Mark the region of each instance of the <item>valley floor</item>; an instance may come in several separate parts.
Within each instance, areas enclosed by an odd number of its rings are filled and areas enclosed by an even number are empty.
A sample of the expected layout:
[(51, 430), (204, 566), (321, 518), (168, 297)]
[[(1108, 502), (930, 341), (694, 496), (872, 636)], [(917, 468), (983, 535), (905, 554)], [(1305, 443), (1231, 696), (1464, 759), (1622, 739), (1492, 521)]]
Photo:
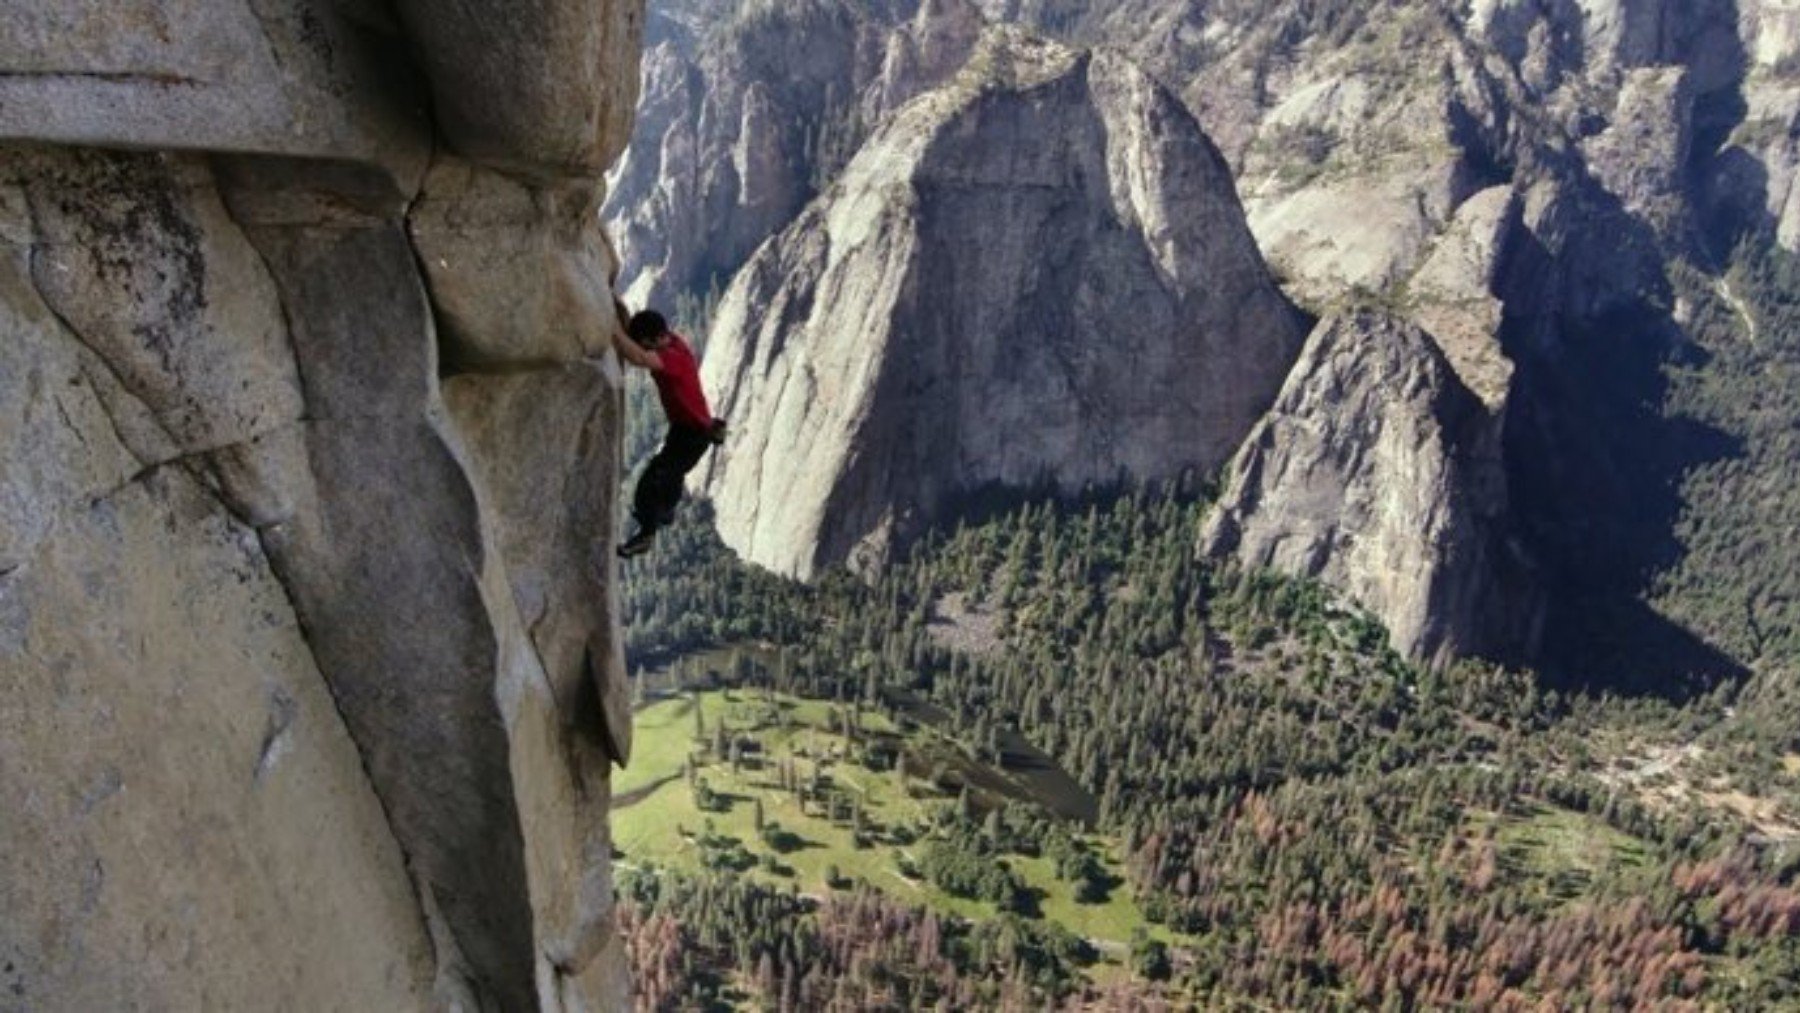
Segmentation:
[(639, 673), (638, 756), (615, 784), (618, 863), (643, 1008), (1133, 1008), (1171, 1002), (1222, 1008), (1442, 1007), (1769, 1008), (1800, 1002), (1800, 763), (1751, 698), (1780, 688), (1730, 687), (1685, 704), (1551, 692), (1529, 675), (1475, 665), (1428, 673), (1393, 656), (1379, 627), (1313, 586), (1201, 564), (1188, 549), (1203, 505), (1139, 494), (1086, 507), (1031, 504), (945, 537), (872, 584), (836, 576), (808, 589), (741, 568), (698, 523), (630, 582), (634, 656), (657, 660)]

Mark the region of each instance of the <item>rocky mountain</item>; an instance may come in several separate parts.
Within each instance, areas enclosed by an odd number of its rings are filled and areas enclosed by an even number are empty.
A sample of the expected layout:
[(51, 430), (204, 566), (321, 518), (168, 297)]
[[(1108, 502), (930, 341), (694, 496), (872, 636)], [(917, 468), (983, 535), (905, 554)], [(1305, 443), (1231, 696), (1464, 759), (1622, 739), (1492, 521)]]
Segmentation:
[(0, 910), (0, 1005), (12, 1008), (620, 1009), (626, 1001), (621, 942), (613, 930), (607, 814), (609, 767), (629, 755), (629, 722), (612, 571), (589, 548), (612, 532), (622, 406), (617, 364), (600, 353), (613, 324), (607, 278), (616, 265), (596, 215), (603, 172), (624, 146), (635, 99), (642, 9), (625, 0), (561, 0), (518, 8), (299, 1), (54, 3), (0, 12), (0, 641)]
[(1378, 311), (1356, 310), (1319, 322), (1274, 404), (1253, 429), (1224, 475), (1224, 494), (1201, 536), (1205, 552), (1235, 555), (1247, 564), (1321, 579), (1384, 618), (1397, 649), (1438, 664), (1463, 656), (1507, 657), (1532, 646), (1543, 623), (1541, 592), (1514, 531), (1501, 449), (1501, 417), (1461, 380), (1451, 361), (1423, 329)]
[[(1663, 597), (1653, 614), (1641, 605), (1666, 585), (1734, 587), (1738, 568), (1704, 545), (1722, 503), (1779, 480), (1781, 466), (1759, 453), (1758, 478), (1728, 479), (1726, 461), (1771, 424), (1715, 408), (1722, 383), (1763, 404), (1779, 401), (1784, 351), (1763, 346), (1749, 367), (1735, 347), (1755, 333), (1758, 312), (1728, 288), (1745, 247), (1794, 249), (1791, 198), (1800, 85), (1794, 62), (1796, 13), (1789, 4), (1631, 0), (1246, 4), (1230, 0), (1095, 5), (1057, 0), (991, 0), (983, 11), (1081, 43), (1119, 46), (1181, 92), (1231, 161), (1256, 240), (1298, 300), (1321, 313), (1374, 296), (1428, 330), (1469, 387), (1500, 412), (1511, 508), (1554, 596), (1538, 662), (1572, 672), (1658, 673), (1651, 681), (1731, 667), (1688, 633), (1758, 651), (1758, 626), (1792, 624), (1771, 614), (1745, 625), (1723, 604)], [(1694, 307), (1721, 293), (1740, 319), (1702, 336)], [(1762, 515), (1733, 517), (1738, 528), (1774, 528), (1785, 501), (1762, 496)], [(1737, 611), (1759, 612), (1773, 588), (1740, 587)]]
[[(1292, 299), (1322, 316), (1373, 303), (1419, 328), (1497, 421), (1511, 530), (1548, 596), (1538, 634), (1488, 650), (1579, 676), (1607, 672), (1658, 681), (1732, 668), (1715, 646), (1748, 659), (1800, 629), (1776, 570), (1746, 584), (1729, 529), (1778, 530), (1788, 500), (1755, 492), (1780, 483), (1787, 458), (1759, 447), (1782, 431), (1779, 404), (1791, 350), (1757, 337), (1782, 332), (1779, 289), (1765, 284), (1796, 249), (1794, 123), (1800, 122), (1799, 13), (1784, 1), (1478, 0), (1088, 2), (1084, 0), (970, 0), (979, 11), (954, 4), (835, 6), (822, 2), (742, 6), (732, 18), (708, 18), (677, 2), (657, 9), (666, 40), (647, 75), (647, 111), (610, 205), (633, 293), (656, 301), (700, 300), (770, 235), (790, 226), (907, 98), (941, 86), (983, 22), (1014, 25), (1133, 61), (1180, 97), (1224, 155), (1256, 243)], [(795, 323), (765, 259), (735, 317)], [(797, 61), (779, 43), (802, 26), (823, 42)], [(1371, 586), (1387, 578), (1370, 570), (1347, 582)], [(744, 364), (720, 374), (761, 375)]]
[(604, 211), (621, 257), (621, 281), (630, 304), (672, 306), (677, 297), (721, 288), (760, 243), (787, 225), (846, 162), (874, 126), (909, 98), (944, 81), (964, 64), (983, 21), (968, 0), (800, 0), (796, 3), (755, 0), (725, 6), (667, 3), (652, 8), (643, 68), (643, 95), (630, 148), (613, 174)]
[(830, 564), (874, 565), (959, 500), (986, 487), (1048, 483), (1069, 490), (1125, 478), (1155, 480), (1208, 471), (1223, 463), (1273, 396), (1298, 349), (1303, 320), (1278, 294), (1253, 245), (1222, 159), (1182, 105), (1126, 60), (1039, 42), (1010, 29), (992, 29), (955, 80), (912, 101), (874, 133), (829, 191), (751, 259), (723, 298), (703, 374), (717, 411), (733, 420), (741, 433), (706, 478), (722, 537), (745, 557), (777, 571), (805, 577)]
[[(1793, 13), (1782, 4), (1600, 0), (1557, 2), (1386, 0), (1371, 4), (1222, 0), (1094, 5), (1053, 0), (984, 0), (984, 12), (1082, 42), (1119, 46), (1181, 91), (1233, 162), (1260, 243), (1302, 285), (1326, 300), (1347, 284), (1378, 288), (1404, 280), (1460, 200), (1489, 184), (1552, 175), (1566, 182), (1586, 177), (1635, 210), (1680, 226), (1685, 170), (1745, 156), (1744, 142), (1793, 111), (1790, 59)], [(1786, 204), (1785, 189), (1767, 194), (1771, 214)], [(1757, 159), (1771, 178), (1784, 172)]]

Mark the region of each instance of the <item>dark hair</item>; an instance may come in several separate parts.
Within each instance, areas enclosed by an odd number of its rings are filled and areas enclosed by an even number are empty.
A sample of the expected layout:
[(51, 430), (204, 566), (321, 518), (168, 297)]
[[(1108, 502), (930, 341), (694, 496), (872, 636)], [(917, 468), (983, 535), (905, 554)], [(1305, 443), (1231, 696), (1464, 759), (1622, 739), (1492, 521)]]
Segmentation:
[(661, 314), (652, 310), (643, 310), (632, 316), (627, 325), (627, 335), (639, 345), (649, 345), (668, 331), (667, 322)]

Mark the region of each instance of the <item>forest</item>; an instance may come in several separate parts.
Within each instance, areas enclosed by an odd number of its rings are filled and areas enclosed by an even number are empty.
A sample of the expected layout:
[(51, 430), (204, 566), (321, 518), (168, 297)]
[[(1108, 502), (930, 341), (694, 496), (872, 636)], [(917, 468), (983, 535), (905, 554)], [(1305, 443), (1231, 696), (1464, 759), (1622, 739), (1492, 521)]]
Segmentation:
[[(628, 853), (619, 879), (640, 1009), (1207, 1008), (1761, 1009), (1800, 1006), (1800, 710), (1792, 486), (1800, 264), (1764, 242), (1740, 244), (1722, 270), (1670, 269), (1702, 356), (1671, 361), (1664, 411), (1735, 433), (1742, 451), (1684, 476), (1678, 564), (1655, 577), (1651, 604), (1762, 672), (1665, 695), (1616, 693), (1471, 661), (1427, 670), (1392, 652), (1380, 624), (1317, 585), (1202, 558), (1194, 552), (1206, 491), (1126, 487), (1068, 497), (1022, 494), (970, 504), (963, 522), (925, 538), (903, 561), (868, 579), (833, 571), (809, 587), (742, 565), (715, 537), (704, 502), (693, 502), (653, 555), (625, 568), (627, 648), (640, 707), (691, 706), (696, 728), (658, 730), (687, 788), (663, 788), (618, 821), (648, 820), (672, 800), (714, 816), (673, 842), (693, 859), (659, 863)], [(1079, 786), (1083, 805), (995, 787), (1044, 762)], [(659, 417), (645, 383), (632, 388), (631, 461), (653, 451)], [(832, 793), (822, 769), (895, 780), (895, 793)], [(747, 702), (740, 733), (699, 726), (732, 696)], [(791, 798), (800, 814), (777, 824), (764, 811)], [(809, 834), (828, 844), (817, 856), (794, 848)]]
[[(809, 589), (740, 566), (710, 532), (702, 504), (628, 578), (632, 657), (672, 659), (709, 645), (752, 641), (779, 647), (779, 663), (737, 665), (742, 685), (897, 717), (914, 698), (938, 706), (965, 756), (1007, 764), (1002, 737), (1015, 732), (1052, 757), (1098, 800), (1095, 829), (1113, 843), (1145, 923), (1120, 974), (1087, 974), (1082, 925), (1033, 918), (999, 863), (1051, 847), (1033, 820), (976, 803), (923, 829), (933, 843), (919, 872), (950, 891), (999, 900), (994, 918), (964, 919), (913, 906), (874, 882), (843, 882), (816, 895), (751, 881), (728, 868), (624, 878), (644, 1008), (745, 1005), (772, 1008), (1037, 1008), (1060, 1002), (1124, 1009), (1159, 1000), (1311, 1008), (1472, 1004), (1484, 1008), (1766, 1008), (1800, 1001), (1798, 752), (1769, 753), (1733, 714), (1746, 686), (1726, 685), (1684, 704), (1559, 692), (1522, 673), (1468, 663), (1438, 673), (1412, 666), (1389, 649), (1381, 627), (1313, 585), (1208, 562), (1192, 552), (1205, 501), (1144, 488), (1072, 502), (1028, 501), (926, 541), (909, 559), (869, 583), (840, 573)], [(663, 676), (666, 687), (706, 676), (674, 664)], [(1698, 743), (1678, 767), (1667, 761), (1675, 743)]]

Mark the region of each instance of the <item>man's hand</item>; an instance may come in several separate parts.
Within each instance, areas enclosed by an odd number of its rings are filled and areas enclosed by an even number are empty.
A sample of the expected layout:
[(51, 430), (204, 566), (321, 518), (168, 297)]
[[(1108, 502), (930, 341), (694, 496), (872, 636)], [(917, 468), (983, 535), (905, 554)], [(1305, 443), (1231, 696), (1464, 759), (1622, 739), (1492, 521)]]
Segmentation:
[(612, 331), (613, 344), (620, 357), (630, 364), (654, 371), (662, 365), (656, 352), (644, 348), (631, 339), (621, 330)]
[(715, 445), (722, 445), (726, 440), (728, 430), (726, 421), (721, 418), (715, 418), (708, 430), (707, 435), (710, 442)]

